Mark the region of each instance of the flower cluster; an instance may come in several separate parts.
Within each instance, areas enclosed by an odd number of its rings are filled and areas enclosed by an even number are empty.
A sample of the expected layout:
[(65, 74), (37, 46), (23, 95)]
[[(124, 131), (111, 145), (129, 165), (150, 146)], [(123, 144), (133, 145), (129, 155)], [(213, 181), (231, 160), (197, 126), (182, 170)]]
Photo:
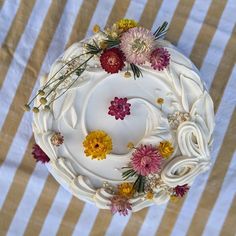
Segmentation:
[(85, 148), (84, 152), (86, 155), (87, 156), (91, 156), (92, 159), (102, 160), (106, 158), (106, 155), (110, 153), (112, 149), (112, 142), (111, 137), (104, 132), (105, 131), (98, 130), (97, 131), (93, 131), (88, 134), (85, 139), (83, 143), (84, 148)]

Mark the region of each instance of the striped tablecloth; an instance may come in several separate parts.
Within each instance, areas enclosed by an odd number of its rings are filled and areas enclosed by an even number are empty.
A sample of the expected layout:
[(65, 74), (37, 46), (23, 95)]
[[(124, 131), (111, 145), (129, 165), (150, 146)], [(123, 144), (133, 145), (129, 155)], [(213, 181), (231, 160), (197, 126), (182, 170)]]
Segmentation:
[[(131, 236), (136, 235), (158, 235), (162, 236), (171, 235), (177, 236), (188, 235), (236, 235), (236, 154), (235, 150), (236, 138), (236, 113), (235, 109), (236, 99), (236, 0), (230, 0), (119, 0), (0, 0), (0, 129), (0, 235), (45, 235), (49, 236), (58, 235), (110, 235), (114, 236), (121, 235)], [(31, 149), (34, 142), (31, 125), (32, 114), (23, 112), (21, 107), (35, 92), (38, 87), (39, 76), (48, 72), (51, 64), (70, 44), (92, 34), (92, 26), (97, 23), (102, 27), (110, 25), (117, 20), (124, 17), (133, 18), (145, 27), (153, 29), (165, 20), (171, 23), (166, 38), (176, 45), (186, 56), (190, 57), (199, 69), (214, 101), (216, 117), (215, 139), (212, 152), (212, 167), (210, 171), (198, 177), (186, 198), (176, 203), (171, 202), (162, 206), (154, 206), (128, 216), (129, 217), (112, 216), (109, 211), (99, 210), (94, 206), (83, 202), (75, 198), (61, 187), (57, 183), (49, 173), (44, 165), (36, 164), (31, 155)]]

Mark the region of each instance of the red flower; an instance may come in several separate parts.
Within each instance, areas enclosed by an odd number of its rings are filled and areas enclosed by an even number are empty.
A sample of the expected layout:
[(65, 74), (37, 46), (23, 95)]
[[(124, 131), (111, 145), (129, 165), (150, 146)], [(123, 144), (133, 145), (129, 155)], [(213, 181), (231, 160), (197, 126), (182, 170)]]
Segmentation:
[(125, 64), (124, 63), (124, 55), (120, 49), (116, 48), (110, 48), (112, 49), (103, 50), (105, 51), (101, 54), (100, 59), (101, 65), (104, 70), (109, 73), (118, 73), (118, 71), (122, 70)]
[(41, 149), (39, 145), (35, 144), (33, 147), (33, 151), (32, 154), (33, 156), (36, 160), (36, 162), (41, 161), (42, 163), (49, 162), (50, 160), (46, 153)]
[(183, 197), (184, 196), (187, 191), (188, 193), (189, 187), (187, 184), (185, 184), (181, 186), (177, 185), (174, 189), (174, 192), (175, 196), (179, 197)]
[(151, 64), (151, 65), (154, 69), (160, 71), (165, 69), (169, 64), (170, 59), (170, 55), (168, 51), (166, 49), (162, 48), (156, 48), (151, 54), (150, 60)]
[(131, 104), (129, 103), (127, 103), (127, 98), (121, 98), (115, 97), (113, 101), (111, 101), (111, 107), (110, 105), (108, 114), (115, 117), (116, 120), (119, 119), (123, 120), (126, 115), (130, 115), (130, 108)]

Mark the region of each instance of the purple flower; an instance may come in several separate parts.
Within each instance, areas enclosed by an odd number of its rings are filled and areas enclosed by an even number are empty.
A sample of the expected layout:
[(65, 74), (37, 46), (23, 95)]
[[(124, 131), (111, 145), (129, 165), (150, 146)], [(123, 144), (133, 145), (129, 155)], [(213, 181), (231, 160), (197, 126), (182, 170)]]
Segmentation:
[(169, 64), (170, 59), (170, 55), (168, 51), (166, 49), (162, 48), (157, 48), (151, 53), (150, 60), (151, 65), (155, 70), (159, 70), (160, 71), (165, 69)]
[(179, 197), (183, 197), (184, 196), (187, 191), (188, 193), (189, 188), (188, 184), (185, 184), (181, 186), (177, 185), (174, 189), (174, 194)]
[(41, 161), (42, 163), (49, 162), (50, 160), (46, 153), (41, 149), (39, 145), (35, 144), (34, 143), (33, 150), (32, 154), (33, 156), (36, 160), (36, 162)]
[(124, 196), (118, 195), (113, 196), (110, 200), (111, 202), (111, 204), (109, 206), (111, 207), (111, 211), (113, 215), (114, 214), (118, 212), (119, 214), (124, 216), (128, 215), (128, 210), (132, 210), (131, 203), (129, 203), (128, 198)]
[(154, 147), (151, 145), (139, 145), (141, 146), (135, 149), (137, 150), (133, 153), (132, 154), (131, 163), (134, 170), (139, 174), (143, 176), (148, 176), (146, 175), (154, 173), (160, 170), (161, 165), (162, 161), (162, 157), (158, 150)]
[(108, 114), (115, 117), (116, 120), (120, 119), (123, 120), (126, 115), (130, 115), (130, 108), (131, 104), (127, 103), (128, 98), (121, 98), (115, 97), (113, 101), (111, 101), (111, 106), (109, 108)]

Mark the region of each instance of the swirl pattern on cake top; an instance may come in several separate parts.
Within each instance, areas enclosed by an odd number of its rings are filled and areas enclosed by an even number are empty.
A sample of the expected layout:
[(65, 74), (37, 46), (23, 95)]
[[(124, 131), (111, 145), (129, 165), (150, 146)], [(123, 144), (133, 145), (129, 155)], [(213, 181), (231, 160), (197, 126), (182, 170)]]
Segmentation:
[[(74, 73), (56, 89), (50, 96), (63, 95), (53, 102), (51, 111), (43, 111), (34, 115), (33, 130), (36, 141), (46, 154), (50, 157), (50, 161), (47, 165), (49, 170), (60, 183), (77, 197), (86, 201), (95, 203), (99, 208), (109, 209), (110, 198), (114, 195), (114, 187), (123, 182), (121, 169), (129, 164), (132, 152), (127, 147), (127, 143), (131, 142), (136, 146), (143, 144), (157, 145), (164, 140), (170, 140), (174, 147), (174, 151), (170, 158), (166, 159), (158, 176), (160, 183), (154, 190), (154, 197), (151, 201), (141, 194), (134, 195), (130, 200), (132, 211), (137, 211), (152, 204), (162, 204), (169, 200), (168, 190), (178, 185), (191, 185), (195, 177), (210, 167), (210, 147), (212, 143), (212, 137), (214, 126), (214, 118), (213, 103), (200, 78), (197, 70), (191, 62), (167, 41), (159, 40), (158, 45), (168, 50), (170, 54), (170, 65), (162, 71), (153, 70), (148, 63), (140, 65), (143, 76), (135, 80), (124, 78), (124, 71), (116, 74), (109, 74), (100, 68), (99, 59), (95, 57), (89, 61), (89, 66), (65, 94), (65, 86), (75, 79)], [(92, 160), (84, 155), (83, 141), (90, 131), (102, 129), (111, 136), (113, 143), (112, 151), (105, 160)], [(68, 48), (52, 66), (47, 79), (41, 78), (41, 87), (59, 70), (61, 70), (54, 79), (58, 79), (67, 69), (62, 67), (67, 61), (83, 53), (84, 40)], [(107, 114), (110, 101), (115, 97), (126, 97), (131, 105), (130, 114), (123, 121), (117, 120)], [(64, 143), (58, 147), (52, 144), (50, 140), (54, 131), (60, 132), (64, 137)], [(99, 40), (102, 36), (99, 33), (84, 41)], [(159, 97), (165, 101), (160, 105), (156, 102)]]

